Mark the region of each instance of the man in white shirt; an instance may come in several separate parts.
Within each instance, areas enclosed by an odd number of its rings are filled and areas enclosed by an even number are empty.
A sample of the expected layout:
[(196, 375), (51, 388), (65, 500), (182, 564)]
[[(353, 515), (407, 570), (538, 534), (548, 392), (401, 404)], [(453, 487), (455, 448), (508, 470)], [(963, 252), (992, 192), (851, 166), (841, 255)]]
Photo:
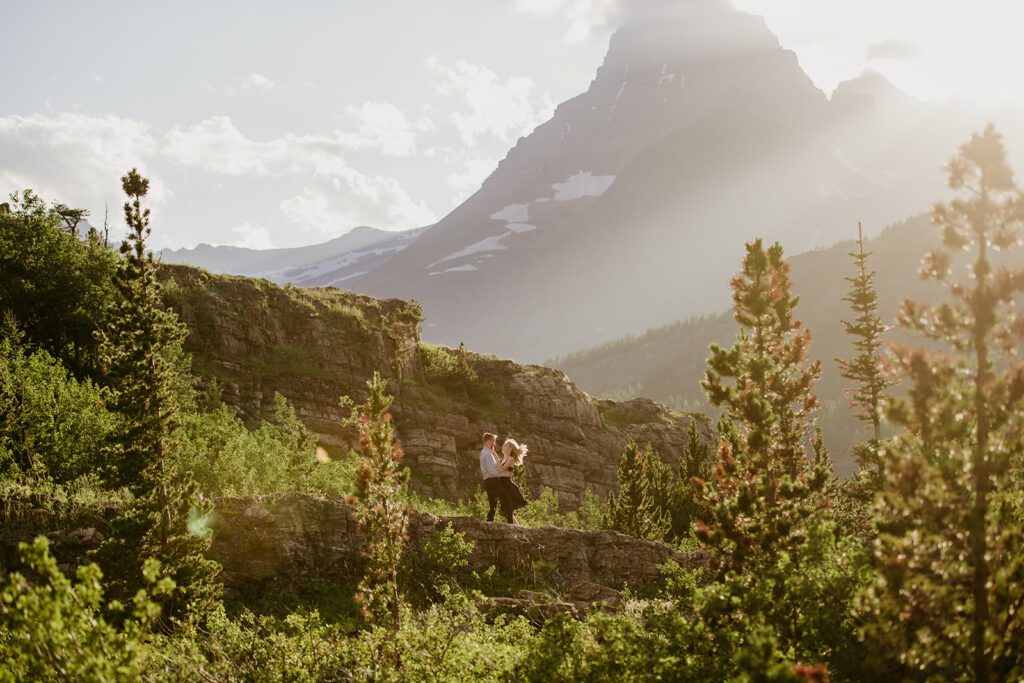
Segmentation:
[(483, 486), (488, 498), (489, 507), (487, 522), (493, 522), (497, 505), (500, 503), (503, 515), (508, 523), (513, 523), (513, 510), (503, 485), (502, 474), (497, 464), (497, 457), (494, 452), (497, 436), (487, 432), (483, 436), (483, 447), (480, 454), (480, 467), (483, 480)]

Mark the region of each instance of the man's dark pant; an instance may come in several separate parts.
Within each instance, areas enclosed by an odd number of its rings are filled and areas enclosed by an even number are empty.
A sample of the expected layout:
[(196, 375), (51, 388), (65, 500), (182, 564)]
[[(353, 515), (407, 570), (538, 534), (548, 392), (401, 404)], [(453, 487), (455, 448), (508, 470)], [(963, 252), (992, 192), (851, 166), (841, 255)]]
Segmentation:
[(513, 509), (506, 490), (500, 477), (491, 477), (493, 478), (484, 479), (483, 484), (484, 489), (487, 494), (489, 507), (487, 518), (488, 522), (494, 521), (496, 507), (500, 504), (503, 515), (507, 523), (512, 523), (513, 519)]

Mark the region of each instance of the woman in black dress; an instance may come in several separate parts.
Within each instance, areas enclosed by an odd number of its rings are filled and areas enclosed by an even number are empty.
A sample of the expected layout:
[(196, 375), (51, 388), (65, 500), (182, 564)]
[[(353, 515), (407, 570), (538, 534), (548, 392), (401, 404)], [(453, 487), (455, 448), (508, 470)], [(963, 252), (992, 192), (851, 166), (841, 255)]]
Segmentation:
[(521, 490), (512, 480), (512, 473), (514, 469), (521, 466), (528, 452), (526, 444), (520, 444), (513, 439), (509, 438), (503, 444), (501, 451), (501, 458), (498, 464), (499, 469), (502, 473), (503, 485), (506, 489), (508, 498), (511, 503), (513, 511), (526, 506), (527, 501)]

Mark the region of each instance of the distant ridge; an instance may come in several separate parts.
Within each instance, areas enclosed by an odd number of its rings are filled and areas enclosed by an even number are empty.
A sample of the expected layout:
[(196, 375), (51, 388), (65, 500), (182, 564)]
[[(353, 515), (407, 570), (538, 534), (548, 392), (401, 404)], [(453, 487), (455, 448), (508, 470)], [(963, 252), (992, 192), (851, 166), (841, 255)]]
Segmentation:
[(214, 246), (200, 243), (196, 248), (160, 251), (160, 256), (165, 262), (197, 266), (214, 272), (266, 278), (281, 284), (288, 283), (305, 286), (340, 286), (347, 280), (373, 269), (406, 247), (421, 234), (423, 228), (399, 232), (385, 231), (366, 226), (359, 226), (343, 236), (318, 244), (300, 247), (261, 250), (234, 246)]

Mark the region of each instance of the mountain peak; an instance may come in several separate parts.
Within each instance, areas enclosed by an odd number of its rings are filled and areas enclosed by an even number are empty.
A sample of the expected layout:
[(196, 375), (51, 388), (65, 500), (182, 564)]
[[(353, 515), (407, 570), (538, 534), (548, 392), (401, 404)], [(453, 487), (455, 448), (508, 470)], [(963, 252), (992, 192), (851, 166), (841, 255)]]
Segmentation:
[(863, 71), (856, 77), (839, 83), (833, 92), (830, 99), (834, 103), (842, 105), (855, 101), (861, 101), (867, 99), (873, 100), (876, 105), (886, 105), (894, 103), (905, 103), (917, 101), (911, 95), (900, 89), (881, 73), (875, 69), (869, 68)]

